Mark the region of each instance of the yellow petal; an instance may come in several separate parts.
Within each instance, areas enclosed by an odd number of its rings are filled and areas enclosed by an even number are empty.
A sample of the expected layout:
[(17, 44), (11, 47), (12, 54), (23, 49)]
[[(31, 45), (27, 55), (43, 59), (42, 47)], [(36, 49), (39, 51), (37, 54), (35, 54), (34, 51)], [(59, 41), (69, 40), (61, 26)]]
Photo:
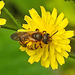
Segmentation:
[(62, 12), (57, 18), (55, 25), (57, 26), (63, 19), (64, 18), (64, 14)]
[(69, 45), (59, 44), (59, 47), (60, 45), (62, 49), (67, 51), (70, 52), (71, 52), (71, 46)]
[(35, 57), (34, 61), (37, 62), (40, 60), (44, 52), (44, 49), (38, 49), (38, 50), (34, 56)]
[(58, 41), (54, 39), (52, 39), (52, 43), (54, 44), (55, 47), (58, 43)]
[(48, 45), (47, 45), (44, 50), (44, 55), (43, 53), (42, 59), (45, 60), (48, 58), (49, 54), (48, 49)]
[(50, 16), (50, 12), (46, 12), (45, 8), (42, 6), (40, 6), (42, 15), (42, 18), (45, 22), (47, 26), (49, 24)]
[(64, 39), (66, 40), (59, 40), (58, 42), (62, 44), (69, 44), (70, 42), (70, 40), (68, 39)]
[(0, 10), (4, 7), (5, 3), (2, 1), (0, 1)]
[[(33, 9), (29, 10), (29, 12), (32, 18), (35, 22), (37, 24), (34, 24), (37, 29), (38, 27), (41, 31), (45, 29), (44, 25), (44, 21), (38, 14), (35, 9), (31, 8)], [(42, 26), (42, 27), (41, 28), (41, 26)]]
[(55, 26), (55, 28), (53, 32), (50, 34), (52, 35), (58, 31), (59, 29), (59, 31), (64, 29), (68, 24), (68, 19), (66, 18), (62, 21), (61, 22), (59, 25)]
[(22, 51), (25, 51), (26, 49), (26, 48), (21, 46), (19, 49)]
[(32, 25), (33, 21), (29, 16), (25, 15), (24, 19), (28, 24)]
[(65, 39), (66, 38), (70, 38), (74, 36), (74, 31), (66, 31), (64, 34)]
[(44, 61), (42, 57), (41, 61), (41, 65), (45, 67), (45, 68), (49, 68), (50, 63), (50, 59), (48, 58), (45, 60)]
[(26, 53), (30, 56), (33, 56), (36, 52), (37, 51), (31, 50), (26, 49)]
[(53, 44), (50, 44), (50, 56), (53, 56), (55, 51), (55, 48)]
[(58, 69), (58, 64), (55, 58), (55, 55), (54, 55), (52, 56), (51, 57), (51, 66), (53, 70), (56, 69)]
[(57, 27), (58, 30), (63, 29), (68, 25), (68, 19), (66, 17)]
[(34, 61), (37, 62), (39, 62), (41, 58), (42, 57), (34, 56), (35, 57)]
[(54, 20), (55, 22), (57, 15), (57, 9), (55, 7), (52, 12), (52, 17)]
[(62, 39), (61, 35), (57, 36), (53, 36), (52, 38), (54, 41), (63, 40), (63, 37)]
[(50, 55), (49, 53), (50, 59), (50, 63), (53, 70), (58, 68), (58, 64), (55, 58), (55, 46), (52, 44), (50, 44)]
[(42, 19), (46, 22), (46, 11), (44, 7), (42, 6), (40, 6), (42, 15)]
[(31, 31), (35, 31), (35, 30), (32, 26), (27, 24), (23, 24), (23, 26), (21, 26), (29, 31), (30, 30)]
[(46, 22), (47, 26), (49, 26), (50, 20), (51, 17), (50, 12), (46, 12)]
[(47, 31), (51, 34), (50, 35), (54, 34), (51, 32), (55, 29), (54, 24), (54, 20), (51, 16), (50, 18), (49, 25), (45, 27), (47, 27)]
[(61, 47), (57, 45), (56, 46), (55, 48), (57, 51), (58, 52), (60, 53), (61, 51)]
[(32, 19), (38, 21), (36, 20), (40, 19), (40, 17), (36, 11), (36, 10), (32, 8), (33, 9), (29, 10), (30, 16), (31, 14)]
[(65, 30), (66, 29), (61, 29), (63, 30), (59, 30), (54, 36), (56, 35), (60, 35), (64, 34)]
[(2, 25), (6, 24), (6, 19), (1, 19), (0, 17), (0, 25)]
[(22, 29), (20, 29), (16, 31), (20, 32), (26, 32), (28, 30)]
[(57, 52), (56, 53), (56, 58), (60, 65), (63, 65), (65, 62), (64, 57), (60, 54)]
[(31, 65), (32, 64), (34, 63), (34, 56), (31, 56), (28, 61)]
[(64, 50), (62, 50), (61, 53), (61, 55), (65, 57), (66, 58), (68, 58), (69, 54)]
[[(32, 64), (34, 62), (39, 62), (39, 60), (40, 60), (42, 55), (43, 55), (44, 52), (43, 49), (39, 50), (41, 49), (37, 49), (37, 51), (33, 50), (26, 50), (27, 54), (30, 56), (31, 56), (28, 61), (29, 62)], [(33, 53), (33, 51), (34, 51), (34, 52)]]

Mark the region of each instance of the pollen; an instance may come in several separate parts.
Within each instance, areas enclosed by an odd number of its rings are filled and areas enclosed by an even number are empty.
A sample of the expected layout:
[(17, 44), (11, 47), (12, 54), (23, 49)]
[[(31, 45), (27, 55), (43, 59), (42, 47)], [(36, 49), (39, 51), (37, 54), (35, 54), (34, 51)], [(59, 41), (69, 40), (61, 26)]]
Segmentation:
[(27, 45), (27, 47), (30, 47), (32, 44), (32, 42), (29, 42)]

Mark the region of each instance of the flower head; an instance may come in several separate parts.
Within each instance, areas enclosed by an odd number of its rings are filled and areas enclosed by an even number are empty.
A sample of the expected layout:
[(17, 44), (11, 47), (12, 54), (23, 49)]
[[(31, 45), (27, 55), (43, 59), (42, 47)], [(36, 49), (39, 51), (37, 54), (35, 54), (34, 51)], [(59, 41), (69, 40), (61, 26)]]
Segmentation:
[[(35, 9), (31, 8), (33, 9), (29, 10), (29, 12), (31, 16), (31, 19), (30, 17), (26, 15), (24, 18), (24, 19), (27, 23), (28, 24), (23, 24), (23, 26), (21, 26), (27, 30), (21, 29), (17, 31), (22, 32), (27, 32), (34, 31), (35, 33), (36, 29), (38, 33), (39, 32), (43, 33), (43, 36), (46, 35), (49, 37), (45, 39), (48, 39), (47, 43), (45, 43), (42, 41), (38, 42), (40, 41), (34, 42), (26, 40), (25, 43), (27, 44), (26, 47), (21, 46), (21, 48), (20, 46), (21, 51), (25, 51), (30, 57), (28, 61), (28, 62), (32, 64), (32, 63), (41, 61), (41, 65), (47, 68), (49, 68), (49, 66), (51, 66), (53, 70), (58, 68), (58, 62), (61, 66), (62, 65), (65, 63), (64, 57), (67, 58), (68, 58), (69, 54), (66, 52), (71, 52), (71, 46), (69, 45), (70, 43), (69, 37), (70, 38), (74, 36), (74, 31), (65, 31), (65, 29), (64, 29), (68, 24), (68, 19), (66, 18), (64, 18), (64, 14), (62, 12), (58, 17), (57, 14), (57, 9), (55, 8), (53, 9), (52, 14), (50, 12), (46, 11), (44, 7), (42, 6), (40, 6), (42, 14), (42, 17), (39, 16)], [(36, 44), (36, 49), (35, 47)]]
[[(6, 19), (0, 18), (0, 25), (2, 25), (6, 24)], [(0, 13), (1, 15), (1, 11), (5, 4), (3, 1), (0, 1)]]

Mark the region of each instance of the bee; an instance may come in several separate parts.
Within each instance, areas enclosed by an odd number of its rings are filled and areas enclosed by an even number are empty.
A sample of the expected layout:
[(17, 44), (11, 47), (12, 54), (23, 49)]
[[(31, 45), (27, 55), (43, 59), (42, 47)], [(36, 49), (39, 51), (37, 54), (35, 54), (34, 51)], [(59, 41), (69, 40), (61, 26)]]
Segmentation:
[[(41, 43), (42, 41), (44, 44), (48, 44), (50, 40), (50, 38), (49, 34), (44, 31), (43, 32), (35, 31), (30, 31), (26, 32), (17, 32), (11, 35), (11, 39), (16, 40), (14, 41), (19, 41), (20, 45), (24, 46), (22, 47), (27, 47), (28, 42), (25, 43), (25, 41), (34, 42), (39, 42), (40, 47), (42, 48)], [(38, 47), (37, 48), (35, 43), (35, 49), (39, 48)], [(32, 49), (32, 48), (31, 47), (31, 49)]]

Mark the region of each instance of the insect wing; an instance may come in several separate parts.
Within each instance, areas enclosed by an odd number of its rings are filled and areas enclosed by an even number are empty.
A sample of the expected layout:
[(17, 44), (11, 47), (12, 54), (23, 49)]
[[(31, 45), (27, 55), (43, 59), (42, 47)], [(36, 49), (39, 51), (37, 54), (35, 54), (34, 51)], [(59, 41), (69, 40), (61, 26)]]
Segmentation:
[(11, 35), (11, 39), (12, 39), (16, 41), (20, 41), (20, 37), (24, 35), (22, 34), (26, 34), (23, 32), (19, 32), (15, 33)]
[(28, 32), (18, 32), (11, 35), (11, 39), (15, 40), (16, 41), (21, 41), (22, 39), (32, 41), (37, 41), (35, 39), (30, 36), (34, 33), (38, 33), (35, 31), (30, 31)]

